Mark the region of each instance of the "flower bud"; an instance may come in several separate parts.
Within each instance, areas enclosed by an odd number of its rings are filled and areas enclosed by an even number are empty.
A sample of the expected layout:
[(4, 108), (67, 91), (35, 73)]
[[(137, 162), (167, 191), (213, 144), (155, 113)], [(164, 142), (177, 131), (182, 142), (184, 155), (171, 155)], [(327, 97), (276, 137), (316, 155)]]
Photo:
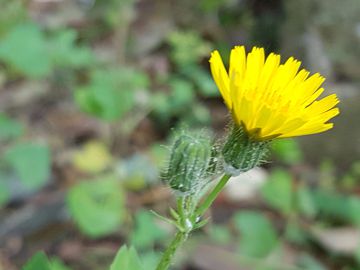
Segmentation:
[(225, 163), (224, 168), (226, 173), (234, 176), (238, 175), (243, 172), (245, 172), (259, 165), (263, 160), (265, 156), (268, 151), (268, 141), (260, 141), (255, 139), (249, 135), (245, 129), (241, 126), (234, 125), (223, 147), (222, 151), (222, 155)]
[(211, 139), (207, 136), (203, 134), (193, 134), (183, 131), (176, 137), (171, 150), (171, 153), (167, 171), (165, 175), (165, 179), (172, 189), (189, 194), (195, 194), (205, 186), (208, 182), (208, 169), (212, 156)]

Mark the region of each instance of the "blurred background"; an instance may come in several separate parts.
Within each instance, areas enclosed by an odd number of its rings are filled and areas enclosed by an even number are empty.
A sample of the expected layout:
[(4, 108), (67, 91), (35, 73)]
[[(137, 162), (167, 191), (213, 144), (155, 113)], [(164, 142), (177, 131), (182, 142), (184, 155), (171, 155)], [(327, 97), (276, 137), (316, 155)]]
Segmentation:
[(196, 232), (180, 252), (174, 270), (246, 270), (250, 269), (321, 270), (331, 269), (342, 270), (360, 269), (360, 36), (360, 0), (181, 0), (0, 0), (0, 270), (18, 270), (38, 250), (44, 250), (52, 262), (52, 270), (107, 270), (120, 245), (126, 244), (135, 246), (148, 270), (153, 270), (160, 253), (174, 232), (174, 228), (158, 220), (147, 209), (153, 209), (165, 216), (173, 200), (173, 193), (161, 183), (160, 173), (168, 152), (167, 146), (172, 129), (184, 123), (191, 128), (209, 127), (217, 138), (223, 137), (229, 116), (210, 75), (208, 61), (211, 50), (218, 49), (226, 62), (233, 45), (263, 46), (267, 52), (281, 53), (284, 59), (292, 55), (303, 61), (303, 67), (326, 76), (326, 92), (339, 94), (341, 114), (335, 119), (335, 128), (327, 133), (290, 140), (279, 140), (272, 144), (268, 163), (232, 180), (212, 207), (210, 224), (200, 231)]

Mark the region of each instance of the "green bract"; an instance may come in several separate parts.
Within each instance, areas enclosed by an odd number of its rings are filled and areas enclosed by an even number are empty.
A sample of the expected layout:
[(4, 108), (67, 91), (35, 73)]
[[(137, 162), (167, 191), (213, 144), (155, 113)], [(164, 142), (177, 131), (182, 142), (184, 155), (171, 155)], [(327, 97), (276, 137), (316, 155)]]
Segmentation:
[(222, 152), (223, 157), (225, 164), (224, 168), (227, 173), (234, 176), (247, 171), (259, 165), (263, 160), (268, 150), (268, 141), (259, 141), (248, 136), (243, 127), (234, 125), (223, 147)]

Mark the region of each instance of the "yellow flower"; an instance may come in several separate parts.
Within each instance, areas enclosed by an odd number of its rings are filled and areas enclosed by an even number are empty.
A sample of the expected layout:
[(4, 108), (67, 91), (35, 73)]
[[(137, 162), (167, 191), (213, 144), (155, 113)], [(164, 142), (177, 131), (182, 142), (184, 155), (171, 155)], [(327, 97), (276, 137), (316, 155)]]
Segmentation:
[(213, 52), (210, 59), (211, 72), (214, 79), (228, 108), (232, 114), (235, 123), (242, 126), (252, 138), (261, 140), (299, 136), (322, 132), (332, 128), (334, 124), (326, 122), (339, 113), (339, 109), (334, 107), (339, 101), (335, 93), (324, 98), (317, 100), (324, 90), (321, 86), (325, 79), (318, 73), (312, 75), (305, 69), (299, 70), (301, 62), (291, 57), (284, 64), (280, 64), (280, 55), (272, 53), (265, 59), (264, 49), (255, 47), (246, 55), (244, 46), (237, 46), (231, 51), (229, 72), (227, 72), (218, 51)]

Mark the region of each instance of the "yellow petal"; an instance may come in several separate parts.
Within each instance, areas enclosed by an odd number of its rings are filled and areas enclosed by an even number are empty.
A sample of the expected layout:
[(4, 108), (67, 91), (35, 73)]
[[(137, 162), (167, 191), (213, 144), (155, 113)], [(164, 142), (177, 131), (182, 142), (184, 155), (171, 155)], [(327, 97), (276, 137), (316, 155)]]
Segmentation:
[(232, 104), (230, 96), (229, 85), (229, 78), (225, 68), (222, 60), (218, 51), (214, 51), (213, 53), (212, 51), (211, 57), (209, 61), (210, 62), (211, 72), (215, 82), (228, 108), (230, 109), (232, 108)]

